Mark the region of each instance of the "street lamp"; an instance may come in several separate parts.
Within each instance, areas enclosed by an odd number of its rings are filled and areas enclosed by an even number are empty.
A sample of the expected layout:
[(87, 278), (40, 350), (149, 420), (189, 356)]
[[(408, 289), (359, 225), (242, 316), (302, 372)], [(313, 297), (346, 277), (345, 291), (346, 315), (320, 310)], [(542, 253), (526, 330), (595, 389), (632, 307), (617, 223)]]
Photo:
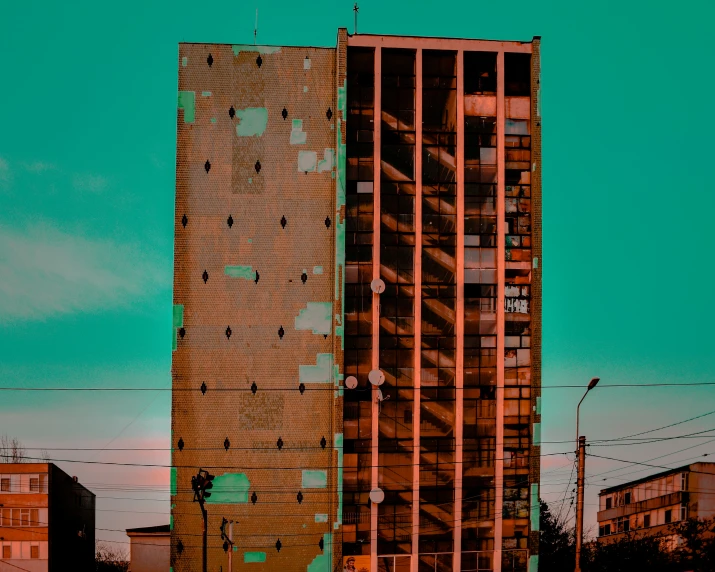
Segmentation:
[(580, 561), (583, 536), (583, 519), (584, 497), (585, 463), (585, 437), (580, 436), (579, 431), (579, 419), (580, 407), (586, 396), (599, 383), (600, 378), (594, 376), (589, 383), (586, 391), (577, 406), (576, 423), (577, 451), (578, 461), (577, 484), (576, 530), (576, 536), (575, 541), (576, 545), (575, 564), (575, 572), (581, 572)]

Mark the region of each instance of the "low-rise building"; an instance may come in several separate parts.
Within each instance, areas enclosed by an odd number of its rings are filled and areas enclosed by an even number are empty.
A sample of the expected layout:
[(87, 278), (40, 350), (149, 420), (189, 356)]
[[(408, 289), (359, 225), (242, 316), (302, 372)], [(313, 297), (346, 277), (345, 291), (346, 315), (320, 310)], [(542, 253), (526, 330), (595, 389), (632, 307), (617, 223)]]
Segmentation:
[(52, 463), (9, 463), (0, 465), (0, 572), (15, 572), (19, 569), (29, 572), (51, 572), (65, 570), (88, 572), (94, 569), (95, 533), (95, 495), (78, 482), (78, 478), (68, 475)]
[(129, 572), (147, 572), (170, 571), (170, 525), (127, 529), (126, 533), (130, 540), (130, 561)]
[(715, 463), (694, 463), (602, 490), (599, 494), (599, 511), (597, 517), (599, 525), (599, 541), (610, 541), (619, 539), (631, 531), (637, 531), (650, 535), (669, 535), (671, 525), (691, 517), (696, 518), (707, 519), (715, 517)]

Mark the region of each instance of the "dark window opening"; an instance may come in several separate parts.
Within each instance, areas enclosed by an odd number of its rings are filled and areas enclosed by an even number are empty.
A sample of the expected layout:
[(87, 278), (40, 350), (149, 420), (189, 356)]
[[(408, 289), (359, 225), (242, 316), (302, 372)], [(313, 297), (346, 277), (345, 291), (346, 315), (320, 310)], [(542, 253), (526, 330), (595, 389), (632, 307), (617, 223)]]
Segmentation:
[(513, 53), (505, 53), (505, 96), (529, 96), (531, 87), (531, 54)]
[(464, 76), (465, 94), (469, 95), (476, 94), (484, 94), (495, 95), (497, 88), (496, 76), (497, 54), (488, 52), (464, 52)]

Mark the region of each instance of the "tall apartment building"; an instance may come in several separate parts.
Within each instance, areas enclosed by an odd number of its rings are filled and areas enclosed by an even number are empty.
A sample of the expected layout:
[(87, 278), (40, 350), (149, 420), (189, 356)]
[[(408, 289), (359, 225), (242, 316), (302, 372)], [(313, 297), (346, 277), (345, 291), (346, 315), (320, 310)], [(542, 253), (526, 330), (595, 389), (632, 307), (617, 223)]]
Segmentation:
[(216, 475), (207, 505), (209, 570), (228, 565), (219, 528), (223, 517), (234, 521), (234, 569), (245, 564), (265, 570), (469, 571), (510, 572), (535, 570), (538, 563), (541, 305), (541, 145), (539, 38), (522, 42), (355, 35), (340, 29), (336, 48), (201, 44), (180, 44), (179, 56), (172, 431), (172, 567), (176, 571), (201, 569), (201, 512), (193, 501), (190, 478), (203, 468)]
[(597, 515), (599, 527), (599, 541), (608, 542), (621, 539), (627, 534), (635, 531), (640, 534), (672, 536), (671, 526), (688, 518), (711, 519), (715, 516), (715, 499), (712, 494), (715, 489), (715, 463), (704, 463), (700, 462), (670, 470), (602, 490), (599, 494), (599, 511)]
[(51, 463), (9, 463), (0, 465), (0, 572), (13, 572), (19, 569), (31, 572), (48, 572), (70, 570), (89, 572), (95, 569), (95, 495), (76, 480)]

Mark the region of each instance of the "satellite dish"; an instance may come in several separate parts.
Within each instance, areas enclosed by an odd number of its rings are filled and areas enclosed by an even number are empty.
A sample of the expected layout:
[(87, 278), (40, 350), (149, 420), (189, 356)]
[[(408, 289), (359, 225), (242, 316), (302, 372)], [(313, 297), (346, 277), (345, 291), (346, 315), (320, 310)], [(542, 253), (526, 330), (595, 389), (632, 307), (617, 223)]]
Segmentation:
[(383, 372), (378, 369), (374, 369), (368, 374), (368, 378), (371, 384), (378, 386), (385, 382), (385, 376)]
[(379, 294), (383, 292), (385, 289), (385, 284), (383, 280), (378, 278), (374, 279), (371, 283), (371, 287), (372, 291)]
[(345, 386), (349, 389), (354, 389), (358, 386), (358, 381), (356, 377), (354, 376), (348, 376), (345, 381)]
[(374, 488), (376, 489), (371, 490), (370, 495), (369, 493), (370, 500), (374, 503), (378, 504), (384, 501), (385, 495), (383, 490), (379, 488)]

